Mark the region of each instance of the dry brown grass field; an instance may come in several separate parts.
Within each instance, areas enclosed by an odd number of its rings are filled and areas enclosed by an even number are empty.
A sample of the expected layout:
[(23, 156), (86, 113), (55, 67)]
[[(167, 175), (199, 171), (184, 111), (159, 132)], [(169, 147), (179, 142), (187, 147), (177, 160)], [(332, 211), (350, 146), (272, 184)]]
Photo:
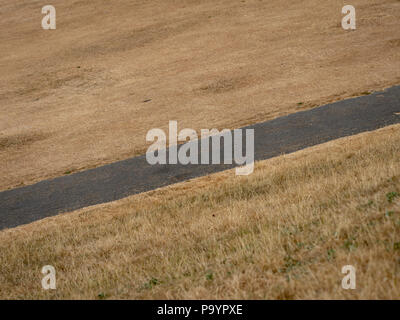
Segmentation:
[[(0, 232), (0, 298), (66, 298), (109, 299), (136, 298), (217, 299), (400, 299), (400, 124), (383, 129), (337, 140), (291, 154), (256, 163), (255, 173), (246, 177), (236, 177), (233, 170), (201, 178), (114, 202), (83, 209)], [(57, 290), (44, 291), (41, 287), (41, 267), (49, 264), (56, 268)], [(352, 264), (356, 269), (356, 290), (343, 290), (341, 267)]]
[(57, 30), (44, 31), (41, 26), (43, 0), (0, 0), (0, 160), (2, 171), (0, 190), (33, 183), (43, 179), (96, 166), (143, 153), (146, 149), (145, 134), (152, 128), (166, 129), (169, 120), (178, 120), (180, 128), (234, 128), (387, 87), (400, 82), (400, 0), (352, 0), (357, 12), (357, 31), (344, 31), (341, 26), (341, 9), (347, 2), (340, 0), (201, 0), (168, 0), (124, 1), (95, 0), (51, 1), (57, 10)]

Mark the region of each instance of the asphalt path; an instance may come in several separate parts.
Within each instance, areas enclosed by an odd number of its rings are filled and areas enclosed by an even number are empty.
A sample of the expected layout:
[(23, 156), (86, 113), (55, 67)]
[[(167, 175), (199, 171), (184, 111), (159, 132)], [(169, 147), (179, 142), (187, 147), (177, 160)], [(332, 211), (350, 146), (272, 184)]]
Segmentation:
[[(177, 164), (149, 165), (144, 154), (143, 155), (77, 173), (39, 182), (33, 185), (0, 192), (0, 229), (10, 228), (62, 213), (93, 205), (117, 200), (132, 195), (152, 190), (179, 182), (232, 168), (238, 165), (234, 164), (187, 165)], [(337, 102), (242, 128), (243, 129), (254, 129), (255, 160), (262, 160), (289, 153), (315, 145), (339, 138), (373, 130), (400, 122), (400, 85), (383, 91), (364, 96)], [(224, 153), (223, 145), (220, 152)]]

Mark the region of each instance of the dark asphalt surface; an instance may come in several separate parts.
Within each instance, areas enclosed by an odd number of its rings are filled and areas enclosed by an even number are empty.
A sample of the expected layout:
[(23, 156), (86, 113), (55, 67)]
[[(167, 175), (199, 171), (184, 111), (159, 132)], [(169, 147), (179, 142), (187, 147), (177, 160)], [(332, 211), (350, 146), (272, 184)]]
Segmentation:
[[(33, 185), (0, 192), (0, 229), (10, 228), (47, 217), (93, 205), (112, 201), (193, 178), (206, 175), (235, 167), (235, 165), (148, 165), (145, 156), (140, 156), (93, 169), (49, 180), (42, 181)], [(373, 130), (396, 123), (400, 123), (400, 115), (396, 115), (400, 110), (400, 85), (381, 92), (377, 92), (370, 95), (342, 101), (246, 127), (242, 129), (255, 129), (255, 160), (261, 160), (292, 152), (342, 137)]]

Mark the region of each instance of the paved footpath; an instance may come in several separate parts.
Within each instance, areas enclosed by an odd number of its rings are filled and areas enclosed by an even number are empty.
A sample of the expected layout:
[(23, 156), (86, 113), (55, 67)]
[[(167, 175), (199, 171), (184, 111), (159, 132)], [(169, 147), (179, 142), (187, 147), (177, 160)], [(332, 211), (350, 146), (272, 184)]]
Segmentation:
[[(47, 217), (93, 205), (112, 201), (193, 178), (206, 175), (235, 167), (235, 165), (149, 165), (144, 155), (133, 158), (81, 172), (44, 181), (28, 186), (0, 192), (0, 229), (10, 228)], [(370, 95), (341, 101), (305, 111), (300, 112), (243, 128), (255, 130), (255, 160), (261, 160), (292, 152), (342, 137), (376, 129), (400, 122), (400, 85), (381, 92), (377, 92)]]

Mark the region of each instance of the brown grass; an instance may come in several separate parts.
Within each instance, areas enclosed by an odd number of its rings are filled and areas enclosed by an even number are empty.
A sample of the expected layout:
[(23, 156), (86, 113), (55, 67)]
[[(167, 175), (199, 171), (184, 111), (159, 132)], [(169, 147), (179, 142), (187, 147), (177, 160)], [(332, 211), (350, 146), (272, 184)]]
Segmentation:
[[(285, 156), (257, 163), (254, 173), (247, 177), (236, 177), (233, 170), (205, 177), (111, 203), (84, 209), (0, 232), (0, 298), (137, 298), (165, 298), (190, 299), (194, 298), (293, 299), (399, 299), (400, 293), (400, 124), (380, 130), (334, 141)], [(57, 289), (50, 292), (41, 289), (41, 267), (48, 264), (53, 265), (57, 272)], [(341, 288), (341, 267), (349, 264), (355, 266), (357, 271), (357, 289), (348, 291)]]
[[(249, 0), (243, 1), (221, 0), (175, 0), (121, 1), (97, 0), (51, 1), (57, 10), (57, 31), (41, 30), (41, 7), (45, 4), (38, 0), (22, 1), (0, 0), (2, 15), (0, 22), (0, 160), (2, 171), (0, 190), (91, 167), (143, 153), (146, 149), (145, 137), (148, 130), (158, 127), (166, 130), (169, 120), (179, 120), (179, 128), (234, 128), (400, 83), (400, 2), (396, 0), (353, 0), (358, 20), (357, 30), (348, 32), (341, 28), (341, 8), (348, 2), (335, 0)], [(24, 137), (21, 144), (15, 145), (15, 137)]]

